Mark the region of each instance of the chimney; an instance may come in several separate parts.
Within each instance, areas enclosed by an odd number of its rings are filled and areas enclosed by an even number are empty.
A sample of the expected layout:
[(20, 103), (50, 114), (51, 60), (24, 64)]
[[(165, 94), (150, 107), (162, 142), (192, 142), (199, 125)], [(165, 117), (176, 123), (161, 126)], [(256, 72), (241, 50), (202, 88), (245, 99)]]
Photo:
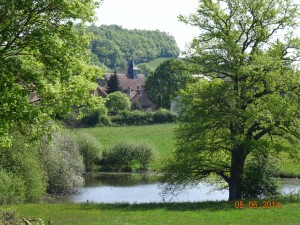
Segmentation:
[(137, 91), (136, 89), (137, 95), (141, 95), (142, 90), (141, 90), (139, 86), (137, 86)]
[(127, 90), (127, 94), (130, 98), (131, 94), (131, 86), (129, 86)]

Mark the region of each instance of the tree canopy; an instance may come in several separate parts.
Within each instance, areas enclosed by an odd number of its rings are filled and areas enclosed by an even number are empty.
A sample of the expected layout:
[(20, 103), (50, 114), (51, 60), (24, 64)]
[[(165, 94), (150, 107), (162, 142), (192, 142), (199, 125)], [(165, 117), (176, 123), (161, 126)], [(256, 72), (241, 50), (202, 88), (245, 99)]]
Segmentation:
[(189, 70), (187, 65), (183, 61), (176, 59), (168, 59), (160, 64), (152, 74), (147, 77), (145, 86), (148, 91), (150, 99), (159, 107), (170, 108), (172, 98), (176, 97), (179, 89), (185, 87), (185, 84), (189, 76)]
[(105, 104), (108, 109), (112, 112), (118, 113), (122, 111), (130, 110), (131, 104), (129, 97), (126, 94), (119, 91), (117, 91), (108, 95), (107, 99)]
[(1, 146), (9, 146), (11, 142), (10, 131), (17, 128), (29, 136), (34, 137), (42, 133), (41, 131), (47, 129), (48, 120), (58, 114), (63, 115), (75, 105), (91, 104), (93, 102), (89, 93), (96, 85), (90, 81), (101, 75), (99, 68), (89, 65), (90, 59), (88, 48), (90, 42), (89, 37), (86, 33), (83, 25), (87, 22), (92, 22), (94, 18), (94, 9), (99, 3), (95, 0), (80, 0), (74, 1), (68, 0), (54, 1), (50, 0), (38, 1), (27, 0), (21, 1), (10, 1), (0, 0), (0, 13), (1, 17), (0, 24), (0, 140)]
[(175, 40), (172, 36), (164, 32), (157, 30), (153, 31), (147, 30), (136, 30), (138, 29), (131, 30), (125, 29), (117, 25), (103, 25), (99, 27), (95, 26), (90, 26), (89, 29), (94, 35), (93, 41), (91, 43), (91, 52), (98, 57), (99, 62), (112, 69), (116, 67), (126, 68), (127, 64), (130, 60), (134, 60), (137, 63), (145, 62), (159, 57), (174, 58), (178, 57), (180, 52)]
[[(299, 18), (299, 6), (288, 0), (226, 0), (222, 1), (200, 0), (197, 12), (189, 17), (180, 16), (181, 20), (199, 28), (201, 35), (193, 40), (189, 54), (189, 60), (199, 65), (201, 74), (212, 77), (212, 82), (202, 80), (188, 85), (186, 90), (181, 92), (181, 102), (180, 125), (176, 132), (177, 140), (177, 147), (172, 159), (165, 167), (167, 173), (165, 180), (170, 182), (169, 189), (177, 188), (182, 184), (198, 183), (212, 174), (224, 181), (229, 188), (229, 200), (240, 199), (246, 190), (243, 171), (246, 163), (250, 161), (255, 162), (264, 158), (277, 157), (280, 152), (285, 151), (295, 158), (300, 145), (300, 72), (294, 62), (300, 59), (300, 40), (290, 32), (298, 26), (297, 22)], [(284, 35), (279, 40), (278, 35)], [(254, 170), (251, 175), (255, 176)]]

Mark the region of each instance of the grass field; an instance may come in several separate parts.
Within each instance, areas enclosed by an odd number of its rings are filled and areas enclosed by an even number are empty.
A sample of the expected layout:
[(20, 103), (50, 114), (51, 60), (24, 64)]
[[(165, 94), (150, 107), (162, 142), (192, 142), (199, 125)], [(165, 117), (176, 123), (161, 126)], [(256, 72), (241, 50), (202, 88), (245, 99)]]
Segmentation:
[(119, 142), (125, 141), (139, 143), (145, 143), (149, 145), (153, 148), (156, 153), (158, 157), (164, 157), (170, 154), (170, 153), (174, 147), (175, 141), (173, 135), (173, 130), (176, 125), (174, 124), (161, 124), (159, 125), (136, 126), (116, 127), (105, 127), (87, 128), (83, 128), (76, 131), (80, 132), (87, 133), (93, 136), (100, 141), (100, 142), (105, 149), (110, 147)]
[[(151, 60), (145, 63), (141, 63), (146, 65), (153, 71), (164, 61), (168, 59), (169, 58), (158, 58)], [(139, 65), (138, 63), (137, 67)]]
[[(191, 203), (182, 203), (140, 204), (135, 205), (123, 204), (29, 204), (14, 206), (14, 208), (21, 217), (32, 218), (41, 218), (46, 224), (50, 220), (52, 225), (65, 225), (70, 224), (74, 225), (85, 224), (89, 225), (104, 224), (176, 224), (236, 224), (259, 224), (266, 225), (264, 224), (292, 225), (300, 224), (300, 219), (299, 215), (300, 209), (300, 200), (295, 199), (292, 201), (280, 201), (281, 208), (262, 208), (263, 201), (258, 201), (258, 208), (248, 208), (248, 202), (244, 202), (245, 206), (243, 209), (236, 209), (233, 202), (213, 202)], [(8, 209), (9, 207), (1, 206), (0, 208)]]
[[(118, 142), (126, 141), (138, 143), (145, 143), (149, 145), (154, 149), (156, 156), (156, 161), (151, 165), (152, 169), (159, 167), (161, 160), (170, 155), (175, 146), (175, 141), (173, 131), (176, 125), (174, 124), (162, 124), (158, 125), (137, 126), (117, 127), (106, 127), (84, 128), (77, 130), (77, 132), (81, 132), (88, 133), (98, 139), (105, 149), (109, 148)], [(287, 154), (282, 154), (282, 159), (283, 163), (281, 169), (281, 175), (288, 177), (300, 177), (300, 163), (294, 162), (293, 159), (288, 158)], [(300, 157), (300, 151), (299, 154)]]

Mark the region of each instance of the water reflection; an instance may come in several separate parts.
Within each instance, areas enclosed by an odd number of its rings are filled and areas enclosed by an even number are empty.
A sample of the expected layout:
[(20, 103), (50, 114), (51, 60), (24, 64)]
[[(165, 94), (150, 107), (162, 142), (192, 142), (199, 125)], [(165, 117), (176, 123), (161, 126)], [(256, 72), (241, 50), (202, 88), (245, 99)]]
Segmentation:
[[(183, 192), (176, 196), (171, 195), (162, 197), (157, 176), (150, 176), (146, 174), (94, 174), (86, 178), (85, 187), (80, 189), (79, 194), (59, 197), (56, 198), (56, 202), (71, 202), (76, 203), (85, 202), (110, 203), (118, 203), (122, 202), (131, 203), (170, 202), (189, 202), (212, 201), (228, 200), (228, 190), (218, 191), (211, 191), (212, 187), (201, 182), (196, 188), (191, 188)], [(300, 181), (296, 180), (292, 183), (285, 181), (285, 183), (281, 190), (282, 193), (287, 194), (287, 193), (300, 191)]]

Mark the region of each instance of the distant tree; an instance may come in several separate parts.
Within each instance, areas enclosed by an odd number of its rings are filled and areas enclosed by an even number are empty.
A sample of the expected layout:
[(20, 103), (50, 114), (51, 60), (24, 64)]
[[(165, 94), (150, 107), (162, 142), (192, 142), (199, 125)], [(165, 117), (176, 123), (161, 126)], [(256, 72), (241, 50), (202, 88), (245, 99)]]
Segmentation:
[[(270, 163), (273, 168), (277, 165), (269, 160), (278, 157), (280, 152), (287, 152), (294, 158), (298, 157), (300, 146), (300, 71), (293, 63), (300, 60), (300, 40), (290, 32), (293, 28), (298, 28), (299, 16), (299, 6), (291, 0), (226, 0), (222, 1), (200, 0), (196, 14), (189, 17), (180, 17), (184, 22), (197, 26), (202, 34), (193, 40), (189, 57), (192, 62), (196, 63), (200, 66), (202, 74), (211, 76), (213, 81), (200, 80), (188, 85), (186, 89), (181, 92), (181, 100), (180, 125), (176, 132), (177, 142), (177, 148), (164, 170), (166, 172), (165, 181), (169, 183), (171, 190), (190, 184), (196, 184), (211, 175), (224, 183), (225, 187), (229, 187), (229, 200), (240, 199), (244, 196), (255, 197), (272, 193), (274, 185), (270, 181)], [(281, 31), (285, 36), (281, 41), (276, 38), (276, 34)]]
[(145, 64), (139, 64), (138, 66), (138, 70), (140, 74), (144, 74), (146, 77), (150, 75), (150, 74), (154, 72)]
[(171, 100), (176, 96), (179, 89), (185, 87), (186, 82), (189, 77), (189, 71), (187, 65), (183, 61), (176, 59), (168, 59), (160, 64), (153, 73), (148, 76), (146, 80), (145, 88), (148, 90), (149, 96), (152, 101), (156, 103), (156, 106), (163, 107), (168, 109), (170, 108)]
[(109, 78), (107, 85), (107, 92), (108, 94), (118, 91), (122, 90), (121, 89), (119, 82), (118, 76), (117, 75), (117, 71), (115, 70), (113, 75)]
[(105, 104), (109, 111), (115, 112), (118, 113), (122, 111), (130, 110), (131, 106), (130, 100), (127, 95), (118, 91), (116, 92), (114, 92), (108, 95), (106, 102), (106, 104)]

